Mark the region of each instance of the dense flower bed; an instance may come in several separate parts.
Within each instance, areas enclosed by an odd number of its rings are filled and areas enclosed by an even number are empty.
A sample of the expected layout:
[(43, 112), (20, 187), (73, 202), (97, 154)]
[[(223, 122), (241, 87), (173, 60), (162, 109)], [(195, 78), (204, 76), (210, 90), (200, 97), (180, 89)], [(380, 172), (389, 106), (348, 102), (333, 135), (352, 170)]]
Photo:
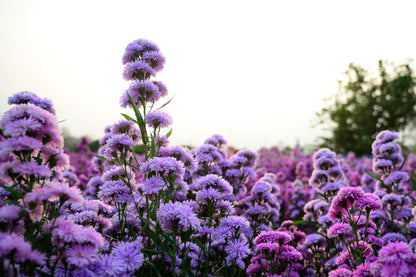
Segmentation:
[[(51, 101), (26, 91), (15, 94), (9, 98), (10, 108), (0, 120), (0, 276), (273, 276), (416, 276), (416, 235), (415, 181), (416, 156), (409, 154), (405, 162), (398, 144), (399, 137), (395, 132), (385, 131), (378, 134), (372, 148), (372, 158), (358, 158), (353, 155), (341, 156), (328, 149), (317, 149), (313, 155), (304, 154), (297, 146), (290, 154), (281, 153), (277, 147), (256, 152), (245, 149), (235, 152), (227, 151), (225, 139), (218, 134), (208, 138), (202, 145), (192, 149), (169, 144), (171, 117), (161, 110), (171, 100), (159, 105), (160, 100), (168, 94), (164, 83), (152, 79), (163, 67), (165, 60), (157, 45), (147, 40), (137, 40), (128, 45), (122, 60), (125, 65), (123, 77), (132, 83), (120, 98), (120, 106), (133, 110), (132, 115), (122, 114), (124, 119), (107, 127), (96, 156), (89, 149), (87, 139), (80, 142), (77, 153), (66, 153)], [(134, 150), (139, 144), (145, 153), (138, 155)]]

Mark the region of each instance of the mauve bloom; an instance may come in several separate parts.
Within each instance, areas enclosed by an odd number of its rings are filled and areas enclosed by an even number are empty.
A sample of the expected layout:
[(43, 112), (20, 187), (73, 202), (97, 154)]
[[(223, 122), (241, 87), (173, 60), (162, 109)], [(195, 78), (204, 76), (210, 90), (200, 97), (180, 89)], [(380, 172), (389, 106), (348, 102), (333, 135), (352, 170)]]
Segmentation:
[(252, 231), (250, 227), (249, 222), (245, 217), (241, 216), (232, 215), (228, 215), (228, 216), (221, 219), (219, 226), (221, 228), (227, 228), (233, 231), (231, 232), (237, 234), (234, 232), (240, 232), (247, 236), (247, 237), (251, 237), (252, 233)]
[(197, 192), (196, 199), (200, 204), (206, 204), (212, 202), (214, 202), (223, 198), (222, 196), (223, 196), (221, 192), (214, 188), (210, 187), (208, 188), (204, 188), (201, 190)]
[(289, 243), (292, 239), (292, 237), (289, 233), (282, 231), (262, 231), (253, 241), (255, 245), (262, 243), (269, 242), (278, 243), (281, 245)]
[(38, 96), (34, 93), (27, 91), (23, 91), (14, 94), (8, 98), (8, 104), (11, 105), (15, 104), (16, 105), (26, 104), (30, 102), (33, 99), (37, 98)]
[(179, 146), (174, 146), (172, 147), (164, 147), (159, 150), (159, 156), (164, 157), (173, 157), (180, 161), (184, 164), (185, 169), (192, 171), (196, 169), (196, 163), (192, 155), (191, 151), (187, 148), (186, 148)]
[(340, 190), (337, 195), (339, 199), (340, 202), (348, 201), (349, 202), (350, 201), (354, 203), (360, 199), (364, 195), (364, 191), (359, 187), (347, 187), (340, 189)]
[(66, 183), (51, 183), (50, 182), (51, 186), (48, 190), (48, 195), (49, 193), (50, 197), (55, 197), (62, 198), (70, 203), (78, 203), (82, 202), (83, 198), (80, 190), (76, 187), (71, 187)]
[(337, 181), (333, 181), (335, 182), (327, 182), (324, 186), (320, 188), (321, 193), (325, 193), (330, 192), (334, 193), (334, 194), (340, 190), (340, 189), (345, 187), (345, 184), (343, 182)]
[(338, 165), (336, 160), (332, 158), (329, 158), (325, 156), (322, 156), (314, 161), (314, 169), (321, 170), (327, 170), (330, 168)]
[(408, 265), (403, 263), (388, 263), (383, 266), (380, 272), (380, 276), (383, 277), (410, 277), (415, 275), (410, 274)]
[(399, 242), (390, 242), (379, 251), (379, 261), (383, 262), (384, 263), (397, 263), (397, 264), (409, 262), (413, 258), (414, 254), (407, 243), (401, 241)]
[(318, 247), (326, 245), (326, 240), (322, 235), (316, 234), (312, 234), (308, 235), (303, 243), (303, 248), (306, 249), (314, 245), (318, 246)]
[(388, 204), (392, 205), (397, 206), (402, 204), (402, 200), (400, 196), (392, 193), (393, 194), (387, 194), (384, 196), (383, 196), (381, 200), (384, 205), (388, 205)]
[(32, 245), (28, 242), (21, 236), (19, 236), (14, 233), (0, 233), (0, 256), (3, 256), (13, 254), (13, 258), (15, 262), (20, 263), (27, 261), (32, 261), (40, 265), (45, 265), (46, 255), (37, 251), (38, 250), (32, 250)]
[(125, 64), (133, 61), (142, 57), (142, 54), (146, 52), (151, 52), (155, 51), (156, 52), (160, 51), (159, 47), (153, 42), (143, 39), (138, 39), (128, 44), (125, 50), (125, 52), (122, 58), (122, 63)]
[(355, 206), (359, 209), (366, 211), (371, 211), (380, 210), (382, 207), (381, 201), (379, 197), (373, 194), (369, 193), (366, 193), (362, 196), (364, 197), (359, 198), (355, 204)]
[(71, 247), (66, 249), (64, 255), (65, 255), (68, 262), (70, 264), (74, 265), (78, 267), (83, 267), (93, 263), (94, 260), (96, 255), (96, 249), (90, 245), (82, 245), (76, 244), (71, 246)]
[(218, 162), (223, 160), (224, 159), (222, 155), (216, 147), (210, 144), (205, 144), (201, 146), (200, 146), (192, 151), (194, 153), (196, 161), (200, 163), (207, 163), (211, 162), (216, 161)]
[(154, 76), (157, 74), (156, 73), (150, 65), (146, 62), (142, 60), (138, 60), (140, 61), (135, 61), (126, 65), (123, 72), (123, 78), (126, 80), (142, 80), (150, 78), (150, 76)]
[(3, 205), (5, 206), (0, 206), (0, 222), (11, 222), (16, 220), (20, 218), (19, 213), (21, 211), (21, 207), (20, 207), (16, 205)]
[(255, 245), (255, 250), (258, 254), (259, 253), (267, 255), (278, 251), (278, 250), (281, 246), (280, 244), (269, 242), (263, 242)]
[(42, 127), (42, 123), (37, 120), (31, 117), (27, 117), (25, 118), (17, 119), (13, 121), (11, 121), (5, 124), (3, 132), (4, 134), (9, 136), (16, 137), (25, 136), (29, 131), (29, 133), (34, 132), (38, 132)]
[(115, 135), (113, 134), (106, 142), (106, 148), (107, 146), (110, 151), (119, 151), (124, 148), (129, 147), (133, 147), (135, 144), (130, 136), (129, 136), (125, 134), (121, 134)]
[(115, 181), (109, 181), (100, 186), (100, 189), (98, 193), (98, 197), (102, 200), (107, 201), (113, 200), (117, 202), (130, 202), (126, 200), (128, 200), (130, 195), (130, 190), (127, 185), (123, 182), (119, 180)]
[(154, 102), (160, 99), (161, 95), (162, 96), (158, 86), (151, 81), (147, 81), (139, 80), (141, 81), (136, 81), (130, 84), (129, 88), (123, 93), (120, 99), (121, 107), (126, 108), (127, 106), (132, 107), (129, 99), (131, 98), (135, 104), (139, 107), (143, 105), (143, 102)]
[(322, 186), (322, 185), (327, 183), (329, 179), (329, 175), (327, 171), (325, 170), (314, 170), (312, 173), (312, 175), (309, 180), (309, 184), (312, 186), (316, 185), (318, 186)]
[(112, 255), (103, 254), (98, 256), (97, 257), (94, 263), (91, 267), (94, 272), (95, 272), (96, 276), (110, 277), (119, 276), (123, 276), (124, 273), (125, 275), (125, 268), (123, 262)]
[(341, 236), (342, 237), (348, 237), (352, 235), (352, 228), (349, 224), (341, 223), (336, 223), (330, 227), (327, 232), (328, 232), (328, 237), (331, 238), (337, 238)]
[(141, 267), (143, 263), (144, 259), (144, 255), (141, 251), (142, 247), (142, 237), (138, 237), (135, 241), (129, 242), (118, 242), (115, 248), (112, 253), (117, 260), (121, 261), (123, 266), (125, 270), (129, 272), (133, 272)]
[(384, 184), (390, 186), (394, 184), (401, 184), (401, 183), (406, 181), (409, 180), (409, 177), (407, 173), (406, 172), (398, 171), (394, 171), (396, 172), (392, 172), (388, 177), (384, 179)]
[(384, 244), (386, 244), (390, 242), (407, 242), (407, 240), (402, 234), (396, 233), (388, 233), (384, 235), (383, 234), (382, 238), (384, 242)]
[(230, 195), (234, 192), (230, 184), (220, 176), (213, 174), (209, 174), (207, 175), (199, 178), (194, 181), (193, 186), (196, 190), (204, 188), (214, 188), (221, 192), (224, 195)]
[(143, 53), (142, 58), (145, 61), (153, 68), (154, 72), (158, 72), (163, 69), (165, 61), (165, 58), (160, 52), (156, 51), (147, 51)]
[(148, 126), (152, 128), (162, 128), (169, 127), (172, 123), (172, 118), (166, 113), (162, 111), (158, 110), (150, 112), (149, 113), (145, 115), (145, 120)]
[(150, 194), (156, 193), (160, 191), (161, 190), (166, 190), (167, 188), (165, 181), (161, 178), (156, 176), (152, 176), (144, 181), (142, 188), (143, 192)]
[(42, 164), (39, 165), (36, 161), (32, 160), (32, 161), (19, 164), (14, 167), (13, 170), (15, 173), (19, 173), (21, 175), (32, 175), (38, 178), (46, 178), (51, 176), (52, 172), (49, 168)]
[(155, 174), (159, 174), (164, 177), (175, 176), (182, 178), (184, 174), (184, 166), (182, 162), (178, 161), (174, 158), (170, 157), (155, 157), (143, 163), (140, 167), (140, 171), (144, 174), (154, 173)]
[(157, 213), (157, 218), (160, 223), (163, 230), (168, 231), (174, 231), (185, 232), (189, 230), (197, 230), (200, 226), (200, 222), (195, 213), (193, 212), (191, 207), (185, 204), (178, 202), (172, 203), (170, 200), (167, 204), (162, 203)]
[(248, 243), (246, 239), (239, 238), (229, 241), (228, 243), (225, 247), (225, 251), (227, 254), (226, 261), (228, 266), (231, 266), (232, 263), (234, 263), (240, 267), (242, 269), (246, 268), (243, 259), (247, 257), (250, 253), (250, 249)]
[(381, 173), (387, 172), (393, 167), (393, 163), (391, 160), (385, 159), (375, 159), (373, 163), (373, 167), (372, 168), (374, 172), (383, 172)]
[(338, 268), (340, 269), (336, 269), (329, 272), (329, 277), (352, 277), (353, 275), (353, 273), (349, 270), (345, 268)]

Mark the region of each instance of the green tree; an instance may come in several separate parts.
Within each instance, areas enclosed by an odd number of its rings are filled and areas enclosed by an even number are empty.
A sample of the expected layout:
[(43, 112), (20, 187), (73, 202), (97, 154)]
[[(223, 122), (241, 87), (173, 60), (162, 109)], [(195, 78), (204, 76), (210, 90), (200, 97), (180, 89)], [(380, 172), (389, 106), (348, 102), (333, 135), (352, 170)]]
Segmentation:
[(379, 60), (377, 74), (372, 74), (357, 64), (351, 63), (345, 73), (347, 77), (347, 82), (340, 82), (338, 93), (327, 100), (324, 108), (317, 113), (318, 125), (322, 125), (331, 132), (329, 137), (321, 137), (322, 146), (331, 148), (339, 153), (346, 153), (351, 151), (358, 155), (371, 153), (371, 145), (377, 133), (383, 130), (400, 131), (411, 125), (416, 126), (416, 108), (415, 77), (411, 68), (408, 63), (397, 65)]

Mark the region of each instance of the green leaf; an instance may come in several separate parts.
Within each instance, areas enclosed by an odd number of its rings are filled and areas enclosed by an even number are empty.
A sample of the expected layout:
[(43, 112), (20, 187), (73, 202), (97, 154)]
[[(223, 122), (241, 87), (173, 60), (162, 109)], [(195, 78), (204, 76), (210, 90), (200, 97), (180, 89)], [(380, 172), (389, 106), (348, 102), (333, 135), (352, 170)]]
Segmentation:
[(168, 138), (171, 136), (172, 132), (172, 127), (169, 132), (165, 135), (167, 139)]
[(400, 230), (401, 228), (406, 234), (410, 234), (412, 232), (404, 225), (400, 226)]
[(137, 105), (128, 93), (129, 99), (129, 101), (132, 106), (136, 116), (137, 122), (139, 126), (141, 132), (142, 138), (144, 144), (147, 144), (147, 138), (146, 125), (144, 120)]
[(106, 158), (106, 157), (94, 154), (94, 156), (102, 160), (107, 161), (109, 160)]
[(152, 134), (151, 136), (151, 148), (150, 157), (152, 158), (156, 156), (156, 143), (154, 138)]
[(369, 172), (363, 172), (373, 178), (377, 179), (378, 181), (382, 182), (381, 178), (374, 174)]
[(124, 118), (128, 120), (137, 123), (135, 124), (139, 123), (134, 119), (128, 115), (123, 113), (120, 114), (124, 117)]
[(172, 96), (172, 98), (165, 103), (156, 110), (159, 110), (166, 106), (167, 105), (173, 100), (174, 96)]

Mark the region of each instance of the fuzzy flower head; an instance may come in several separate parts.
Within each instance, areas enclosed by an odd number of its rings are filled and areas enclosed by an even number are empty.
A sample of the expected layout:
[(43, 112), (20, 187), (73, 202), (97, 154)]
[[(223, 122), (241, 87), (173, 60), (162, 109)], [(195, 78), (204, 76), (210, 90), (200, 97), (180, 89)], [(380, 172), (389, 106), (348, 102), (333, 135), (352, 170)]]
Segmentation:
[(145, 116), (145, 120), (148, 126), (152, 128), (164, 128), (169, 127), (172, 123), (172, 118), (166, 113), (162, 111), (158, 110), (150, 112)]
[(184, 174), (184, 166), (182, 162), (178, 161), (174, 158), (170, 157), (155, 157), (150, 159), (141, 165), (140, 170), (143, 174), (151, 174), (167, 178), (176, 176), (177, 177), (182, 178)]
[(254, 244), (257, 245), (261, 243), (265, 243), (268, 242), (281, 244), (279, 245), (288, 244), (291, 240), (292, 242), (292, 236), (288, 233), (284, 231), (262, 231), (254, 240)]
[(171, 201), (165, 204), (162, 203), (157, 213), (157, 218), (160, 223), (163, 230), (166, 231), (170, 231), (175, 233), (180, 232), (185, 232), (189, 230), (197, 231), (200, 226), (200, 222), (198, 218), (190, 206), (179, 202), (172, 203)]
[(155, 102), (161, 98), (162, 94), (159, 87), (154, 82), (141, 80), (139, 81), (132, 82), (128, 89), (121, 95), (120, 101), (121, 107), (125, 108), (128, 106), (132, 108), (130, 101), (130, 97), (134, 103), (139, 107), (148, 102)]
[(165, 182), (162, 178), (156, 176), (152, 176), (144, 181), (142, 188), (143, 192), (150, 194), (158, 193), (160, 190), (164, 190), (167, 189), (167, 186)]

